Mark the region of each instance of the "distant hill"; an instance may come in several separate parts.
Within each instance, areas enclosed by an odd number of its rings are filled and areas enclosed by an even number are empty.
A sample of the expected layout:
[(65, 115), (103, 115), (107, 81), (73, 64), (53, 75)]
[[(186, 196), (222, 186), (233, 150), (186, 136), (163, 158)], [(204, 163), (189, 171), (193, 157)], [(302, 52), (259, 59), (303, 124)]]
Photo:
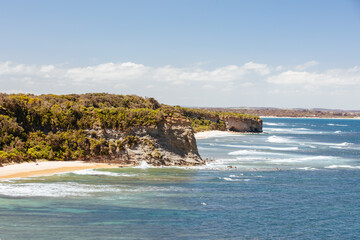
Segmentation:
[(227, 112), (229, 111), (238, 113), (268, 117), (307, 117), (312, 118), (310, 117), (321, 118), (360, 118), (360, 110), (351, 110), (329, 109), (324, 109), (320, 108), (308, 109), (297, 108), (291, 109), (286, 109), (266, 107), (259, 107), (247, 108), (243, 107), (239, 108), (233, 107), (235, 108), (195, 108), (197, 109), (201, 109), (205, 110), (223, 112), (221, 111)]

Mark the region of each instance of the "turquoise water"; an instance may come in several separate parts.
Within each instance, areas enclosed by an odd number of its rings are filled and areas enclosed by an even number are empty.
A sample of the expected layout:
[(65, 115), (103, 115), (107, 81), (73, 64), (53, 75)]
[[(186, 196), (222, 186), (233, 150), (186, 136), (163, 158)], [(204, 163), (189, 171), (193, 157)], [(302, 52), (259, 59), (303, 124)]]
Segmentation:
[(215, 159), (206, 166), (190, 168), (149, 168), (86, 170), (44, 177), (16, 179), (0, 182), (0, 239), (202, 239), (360, 239), (360, 120), (296, 119), (279, 119), (265, 118), (264, 123), (264, 134), (224, 135), (198, 140), (199, 151), (204, 158)]

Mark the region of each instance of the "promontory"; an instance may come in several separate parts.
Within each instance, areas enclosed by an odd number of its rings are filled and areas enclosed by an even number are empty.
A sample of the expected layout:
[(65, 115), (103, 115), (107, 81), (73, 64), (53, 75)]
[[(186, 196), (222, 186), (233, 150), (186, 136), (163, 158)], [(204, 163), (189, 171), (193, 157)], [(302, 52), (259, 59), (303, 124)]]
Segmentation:
[(262, 132), (262, 121), (259, 117), (238, 113), (211, 111), (173, 106), (161, 104), (153, 98), (145, 98), (133, 95), (120, 95), (101, 93), (57, 95), (5, 94), (0, 94), (0, 164), (27, 161), (34, 161), (38, 159), (53, 160), (78, 160), (136, 165), (144, 161), (149, 164), (157, 166), (184, 166), (205, 164), (198, 153), (194, 132), (214, 130), (245, 132)]

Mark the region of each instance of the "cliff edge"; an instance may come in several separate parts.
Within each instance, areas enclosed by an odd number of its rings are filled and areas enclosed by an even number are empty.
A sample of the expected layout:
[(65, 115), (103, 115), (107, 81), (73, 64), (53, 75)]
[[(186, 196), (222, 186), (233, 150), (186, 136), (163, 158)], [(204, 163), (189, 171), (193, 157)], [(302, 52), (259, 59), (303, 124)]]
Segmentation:
[(98, 156), (92, 160), (99, 161), (110, 161), (114, 163), (123, 163), (127, 164), (138, 165), (143, 161), (154, 166), (191, 166), (205, 164), (199, 155), (193, 130), (191, 127), (190, 122), (185, 119), (179, 119), (168, 118), (156, 126), (135, 128), (128, 132), (125, 132), (112, 129), (90, 129), (86, 131), (89, 138), (104, 139), (113, 148), (108, 154)]
[(0, 94), (0, 163), (31, 161), (38, 159), (55, 160), (77, 160), (122, 163), (137, 165), (143, 161), (156, 166), (184, 166), (205, 164), (198, 153), (194, 132), (213, 130), (223, 130), (243, 132), (262, 132), (262, 120), (257, 117), (238, 113), (224, 112), (216, 112), (170, 106), (158, 103), (154, 98), (144, 98), (133, 95), (119, 95), (100, 93), (95, 94), (47, 95), (15, 94)]

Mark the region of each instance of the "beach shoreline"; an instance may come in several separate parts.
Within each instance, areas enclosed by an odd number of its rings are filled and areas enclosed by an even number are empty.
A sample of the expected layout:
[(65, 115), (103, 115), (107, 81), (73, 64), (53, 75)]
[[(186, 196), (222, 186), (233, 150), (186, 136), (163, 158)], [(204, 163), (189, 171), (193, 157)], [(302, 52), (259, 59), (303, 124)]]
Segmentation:
[[(15, 163), (10, 164), (0, 167), (0, 180), (16, 178), (33, 177), (47, 176), (57, 174), (89, 169), (100, 169), (124, 167), (131, 167), (134, 165), (125, 165), (110, 163), (102, 163), (79, 161), (54, 161), (38, 160), (33, 162)], [(195, 133), (195, 139), (204, 139), (214, 137), (218, 137), (234, 135), (240, 135), (245, 133), (232, 132), (226, 131), (207, 131)]]
[(88, 169), (111, 168), (115, 168), (119, 167), (119, 164), (96, 163), (80, 161), (38, 161), (36, 162), (29, 162), (16, 164), (12, 164), (0, 167), (0, 179), (20, 178), (25, 177), (47, 176), (60, 173), (72, 172), (75, 171)]

